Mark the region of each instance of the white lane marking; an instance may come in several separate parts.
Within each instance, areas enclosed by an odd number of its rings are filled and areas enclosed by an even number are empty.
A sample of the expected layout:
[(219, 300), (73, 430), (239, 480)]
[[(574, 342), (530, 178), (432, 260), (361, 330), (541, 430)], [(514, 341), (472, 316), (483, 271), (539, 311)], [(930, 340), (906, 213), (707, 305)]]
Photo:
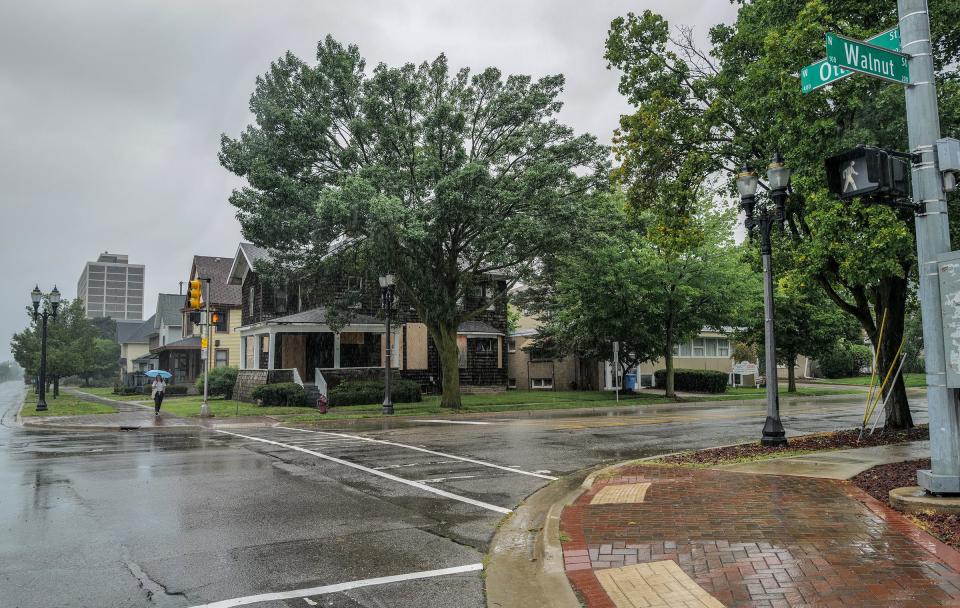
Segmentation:
[(456, 421), (452, 420), (432, 419), (416, 419), (412, 422), (423, 422), (427, 423), (448, 424), (473, 425), (487, 425), (492, 424), (491, 422), (469, 421)]
[(386, 465), (374, 468), (378, 470), (384, 470), (391, 469), (404, 468), (437, 464), (444, 464), (455, 461), (447, 461), (439, 460), (441, 461), (425, 462), (415, 462), (411, 463), (401, 464)]
[(193, 606), (190, 608), (230, 608), (262, 602), (302, 598), (309, 596), (322, 595), (341, 592), (359, 588), (405, 581), (478, 571), (484, 569), (481, 563), (469, 565), (375, 578), (358, 580), (349, 582), (281, 592), (269, 593), (242, 597)]
[(419, 482), (424, 483), (440, 483), (449, 480), (468, 479), (472, 479), (477, 477), (472, 475), (468, 475), (466, 476), (454, 476), (444, 477), (425, 479), (418, 480)]
[(409, 480), (358, 464), (294, 445), (217, 429), (216, 432), (274, 445), (305, 453), (391, 480), (407, 485), (447, 498), (459, 501), (503, 514), (511, 514), (512, 510), (481, 501), (448, 492), (414, 481)]
[(330, 432), (316, 431), (288, 426), (287, 430), (295, 430), (307, 433), (313, 433), (351, 438), (376, 443), (404, 448), (471, 463), (516, 473), (549, 480), (556, 480), (556, 477), (539, 473), (525, 471), (520, 469), (495, 464), (488, 462), (473, 459), (449, 454), (391, 441), (381, 440), (361, 436)]
[(308, 598), (304, 598), (304, 600), (308, 605), (313, 606), (317, 606), (318, 604), (319, 603), (315, 602)]

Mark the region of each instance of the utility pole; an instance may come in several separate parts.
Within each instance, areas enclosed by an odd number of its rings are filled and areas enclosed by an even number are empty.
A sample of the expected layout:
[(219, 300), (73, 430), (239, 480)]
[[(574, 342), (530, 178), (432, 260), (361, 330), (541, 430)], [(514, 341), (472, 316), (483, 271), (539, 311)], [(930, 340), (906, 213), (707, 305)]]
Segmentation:
[(910, 55), (909, 64), (911, 83), (905, 89), (907, 119), (910, 151), (920, 159), (912, 166), (912, 185), (913, 199), (921, 208), (915, 217), (920, 295), (926, 371), (932, 469), (918, 471), (918, 484), (930, 493), (960, 493), (960, 408), (956, 390), (947, 387), (946, 366), (937, 257), (950, 251), (950, 244), (946, 197), (936, 155), (936, 142), (941, 136), (927, 0), (898, 0), (902, 52)]
[(210, 417), (211, 413), (208, 401), (208, 373), (211, 360), (210, 354), (211, 340), (211, 319), (210, 296), (210, 286), (211, 280), (208, 278), (204, 280), (206, 284), (205, 299), (205, 307), (206, 311), (205, 328), (202, 332), (207, 336), (204, 340), (206, 343), (206, 349), (201, 344), (201, 348), (204, 356), (202, 357), (204, 366), (204, 389), (200, 415), (202, 417)]

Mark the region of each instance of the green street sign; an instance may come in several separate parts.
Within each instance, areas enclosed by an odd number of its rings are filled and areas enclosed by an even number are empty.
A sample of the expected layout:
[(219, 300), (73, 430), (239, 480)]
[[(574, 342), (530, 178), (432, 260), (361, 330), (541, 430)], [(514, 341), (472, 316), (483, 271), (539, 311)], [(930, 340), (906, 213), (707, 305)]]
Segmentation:
[(826, 33), (826, 40), (827, 59), (829, 63), (843, 69), (859, 72), (873, 77), (903, 84), (910, 84), (909, 67), (909, 56), (903, 53), (892, 51), (870, 43), (855, 40), (831, 33)]
[[(803, 68), (800, 73), (802, 93), (808, 93), (846, 77), (853, 73), (830, 63), (827, 59), (823, 59)], [(867, 39), (868, 43), (887, 49), (900, 52), (900, 33), (898, 27), (886, 31)]]

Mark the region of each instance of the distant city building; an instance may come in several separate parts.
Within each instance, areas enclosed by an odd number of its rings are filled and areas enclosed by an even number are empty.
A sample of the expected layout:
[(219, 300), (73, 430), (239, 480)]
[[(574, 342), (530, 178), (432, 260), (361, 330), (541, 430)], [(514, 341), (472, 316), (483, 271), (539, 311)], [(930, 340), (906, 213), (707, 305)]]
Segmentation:
[(128, 255), (103, 252), (96, 262), (87, 262), (79, 279), (77, 289), (77, 297), (83, 300), (86, 318), (108, 317), (118, 320), (143, 320), (144, 281), (145, 269), (144, 265), (128, 264)]

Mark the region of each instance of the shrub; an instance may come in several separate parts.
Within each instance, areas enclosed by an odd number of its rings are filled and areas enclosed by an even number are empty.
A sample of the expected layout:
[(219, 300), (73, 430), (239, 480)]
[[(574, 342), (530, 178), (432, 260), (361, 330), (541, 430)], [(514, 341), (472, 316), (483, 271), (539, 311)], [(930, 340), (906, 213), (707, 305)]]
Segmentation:
[[(183, 396), (188, 394), (189, 387), (185, 385), (170, 385), (168, 384), (164, 391), (165, 396)], [(152, 391), (151, 386), (147, 385), (144, 390), (146, 394), (150, 394)]]
[(307, 398), (303, 387), (295, 383), (275, 383), (273, 384), (268, 384), (257, 387), (252, 393), (253, 399), (258, 400), (262, 406), (308, 406)]
[(141, 387), (131, 387), (127, 386), (115, 385), (113, 389), (113, 394), (117, 395), (124, 396), (136, 395), (141, 394)]
[(869, 366), (872, 362), (872, 352), (869, 346), (843, 341), (839, 341), (833, 348), (821, 354), (817, 361), (821, 372), (826, 378), (843, 378), (861, 375), (861, 369)]
[[(713, 370), (674, 369), (674, 390), (713, 393), (721, 393), (726, 391), (729, 377), (727, 373)], [(654, 375), (657, 388), (665, 388), (666, 370), (656, 370)]]
[[(362, 405), (381, 403), (384, 395), (384, 383), (380, 381), (346, 381), (341, 383), (335, 388), (329, 391), (329, 406)], [(391, 395), (394, 403), (403, 403), (418, 402), (422, 400), (422, 396), (418, 383), (410, 380), (394, 379), (391, 382)]]
[[(229, 398), (232, 396), (234, 387), (238, 376), (238, 369), (233, 367), (222, 367), (210, 370), (208, 374), (208, 394), (212, 397), (218, 397)], [(202, 394), (204, 381), (201, 375), (196, 381), (195, 386), (199, 394)]]

